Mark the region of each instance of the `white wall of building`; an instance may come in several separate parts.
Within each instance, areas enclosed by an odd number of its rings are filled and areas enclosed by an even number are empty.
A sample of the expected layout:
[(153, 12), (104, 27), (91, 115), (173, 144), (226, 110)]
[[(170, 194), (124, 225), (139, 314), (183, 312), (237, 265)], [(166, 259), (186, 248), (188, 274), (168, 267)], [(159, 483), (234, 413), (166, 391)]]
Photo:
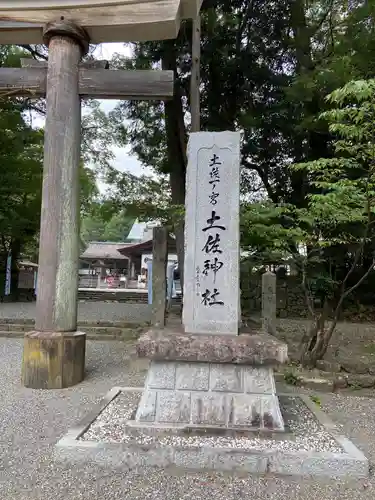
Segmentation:
[[(146, 268), (147, 270), (147, 263), (151, 260), (152, 262), (152, 254), (142, 254), (141, 261), (141, 268)], [(175, 254), (168, 254), (168, 261), (167, 266), (171, 265), (172, 264), (177, 263), (177, 255)]]

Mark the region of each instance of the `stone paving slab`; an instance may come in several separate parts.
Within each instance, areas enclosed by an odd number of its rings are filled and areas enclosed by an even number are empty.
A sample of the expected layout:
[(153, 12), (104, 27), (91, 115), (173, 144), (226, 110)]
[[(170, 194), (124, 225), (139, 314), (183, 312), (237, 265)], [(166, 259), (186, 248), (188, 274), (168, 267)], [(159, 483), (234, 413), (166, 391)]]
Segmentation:
[[(340, 435), (332, 421), (305, 395), (283, 395), (284, 399), (295, 400), (297, 404), (297, 414), (302, 412), (298, 405), (305, 407), (303, 411), (311, 414), (321, 432), (312, 432), (303, 443), (299, 435), (287, 434), (283, 438), (278, 433), (277, 442), (271, 437), (246, 435), (245, 439), (246, 445), (237, 446), (241, 440), (237, 435), (217, 436), (177, 434), (175, 429), (161, 428), (156, 431), (146, 427), (136, 430), (126, 424), (134, 414), (138, 403), (134, 397), (135, 392), (141, 394), (142, 388), (127, 388), (115, 387), (79, 425), (73, 428), (56, 444), (55, 455), (56, 460), (72, 463), (91, 462), (116, 468), (129, 469), (148, 466), (165, 468), (174, 467), (193, 470), (255, 473), (259, 474), (272, 473), (286, 475), (365, 478), (369, 473), (368, 459), (344, 436)], [(119, 396), (131, 394), (131, 399), (119, 421), (114, 422), (116, 441), (111, 434), (111, 421), (105, 429), (104, 440), (93, 440), (95, 433), (90, 430)], [(308, 442), (317, 443), (309, 450)], [(323, 444), (319, 443), (318, 439), (323, 439)]]
[[(78, 304), (78, 321), (81, 322), (87, 321), (91, 323), (94, 322), (115, 322), (120, 321), (142, 323), (150, 321), (152, 317), (152, 313), (151, 306), (147, 304), (134, 304), (120, 303), (98, 302), (83, 302)], [(4, 319), (33, 320), (35, 317), (35, 303), (28, 302), (20, 303), (0, 303), (0, 324)]]

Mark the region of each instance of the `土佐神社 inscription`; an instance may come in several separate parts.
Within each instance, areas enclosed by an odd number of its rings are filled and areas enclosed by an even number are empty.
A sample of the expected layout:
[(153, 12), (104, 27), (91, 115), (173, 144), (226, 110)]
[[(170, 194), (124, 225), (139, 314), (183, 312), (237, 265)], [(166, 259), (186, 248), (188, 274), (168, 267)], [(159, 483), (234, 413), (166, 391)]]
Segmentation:
[[(221, 216), (217, 214), (215, 210), (212, 210), (211, 215), (207, 220), (205, 227), (202, 228), (202, 232), (206, 233), (206, 240), (202, 250), (204, 261), (202, 273), (205, 278), (203, 280), (206, 287), (204, 291), (196, 291), (201, 294), (201, 303), (205, 306), (225, 306), (224, 302), (219, 298), (220, 292), (216, 286), (216, 279), (218, 271), (223, 268), (224, 262), (215, 255), (222, 255), (220, 232), (226, 231), (226, 227), (221, 223)], [(219, 187), (220, 183), (220, 166), (222, 166), (219, 156), (213, 153), (207, 166), (208, 190), (208, 197), (210, 205), (216, 205), (219, 203), (220, 193)], [(200, 268), (197, 266), (197, 275)]]
[(198, 133), (191, 134), (188, 151), (187, 195), (186, 200), (186, 247), (184, 301), (184, 324), (186, 332), (195, 333), (205, 333), (238, 334), (239, 254), (239, 133), (228, 132), (214, 133)]

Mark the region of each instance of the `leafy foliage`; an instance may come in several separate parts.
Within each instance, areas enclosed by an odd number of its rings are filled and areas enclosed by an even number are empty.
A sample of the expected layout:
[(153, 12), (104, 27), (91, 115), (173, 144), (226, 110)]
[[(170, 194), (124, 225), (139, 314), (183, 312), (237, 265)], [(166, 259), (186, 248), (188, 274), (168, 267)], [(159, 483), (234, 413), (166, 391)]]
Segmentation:
[[(307, 198), (307, 207), (266, 204), (250, 205), (244, 208), (243, 223), (245, 227), (244, 234), (249, 247), (273, 258), (275, 253), (291, 257), (299, 270), (306, 295), (306, 304), (316, 325), (309, 338), (305, 339), (305, 358), (308, 350), (308, 361), (319, 359), (324, 354), (337, 322), (339, 313), (344, 299), (361, 284), (374, 267), (375, 257), (371, 258), (368, 266), (354, 283), (348, 286), (349, 280), (355, 271), (361, 268), (361, 260), (368, 245), (374, 241), (375, 201), (375, 146), (373, 140), (375, 132), (375, 80), (361, 81), (351, 82), (330, 94), (326, 100), (335, 107), (321, 114), (320, 119), (328, 123), (329, 131), (335, 138), (332, 145), (335, 156), (293, 165), (290, 170), (305, 172), (312, 189)], [(324, 307), (330, 302), (334, 304), (334, 319), (327, 331), (324, 325), (327, 311)], [(320, 306), (318, 313), (315, 306), (318, 298)]]
[[(201, 122), (203, 130), (222, 130), (238, 128), (243, 129), (242, 159), (243, 194), (259, 197), (265, 194), (274, 202), (295, 202), (303, 206), (310, 187), (303, 172), (288, 169), (291, 163), (331, 156), (330, 143), (331, 138), (325, 122), (316, 118), (328, 106), (323, 96), (352, 79), (368, 74), (373, 60), (374, 35), (371, 22), (375, 13), (373, 3), (351, 2), (350, 8), (342, 0), (296, 0), (292, 3), (287, 0), (269, 1), (266, 6), (262, 0), (217, 0), (203, 3), (202, 22), (201, 89)], [(175, 129), (174, 144), (180, 142), (185, 146), (190, 121), (189, 110), (189, 96), (191, 61), (191, 23), (185, 22), (176, 41), (139, 43), (134, 44), (134, 59), (128, 60), (118, 54), (113, 61), (116, 67), (144, 69), (163, 65), (164, 69), (172, 69), (175, 74), (175, 97), (173, 104)], [(159, 102), (120, 102), (116, 117), (129, 119), (123, 126), (124, 136), (142, 163), (164, 174), (179, 170), (183, 176), (183, 156), (168, 157), (168, 108)], [(366, 41), (365, 47), (360, 47), (361, 39)]]
[(110, 186), (105, 195), (104, 200), (116, 210), (125, 210), (125, 212), (135, 218), (139, 218), (144, 221), (151, 220), (157, 220), (161, 222), (172, 230), (174, 223), (183, 219), (184, 213), (184, 206), (172, 204), (170, 184), (166, 175), (161, 175), (150, 177), (143, 175), (138, 177), (128, 172), (121, 172), (114, 170), (106, 177)]
[[(36, 102), (21, 98), (12, 98), (3, 96), (0, 101), (0, 262), (0, 274), (3, 273), (7, 252), (12, 251), (14, 263), (21, 253), (37, 261), (41, 202), (41, 196), (43, 169), (43, 151), (44, 135), (43, 130), (34, 126), (31, 111), (44, 112), (44, 101)], [(83, 122), (85, 135), (90, 131), (90, 147), (86, 147), (84, 142), (82, 153), (84, 160), (92, 162), (95, 158), (95, 147), (98, 141), (98, 129), (106, 132), (106, 146), (103, 158), (99, 157), (97, 163), (103, 165), (108, 158), (105, 154), (110, 144), (109, 123), (103, 123), (104, 114), (97, 110), (98, 106), (93, 101), (90, 106), (94, 111), (89, 117), (86, 112)], [(87, 167), (82, 160), (80, 167), (81, 208), (83, 214), (88, 212), (90, 206), (97, 195), (96, 176), (95, 172)], [(8, 46), (0, 48), (0, 66), (20, 67), (20, 58), (28, 54), (23, 49)], [(44, 55), (36, 48), (27, 47), (28, 52), (33, 51), (39, 57)], [(99, 148), (103, 150), (104, 138)]]
[(108, 208), (106, 204), (96, 203), (91, 208), (91, 213), (87, 215), (82, 219), (81, 228), (81, 234), (82, 240), (86, 243), (93, 241), (100, 241), (123, 242), (125, 241), (134, 222), (134, 218), (126, 214), (124, 210), (118, 213), (114, 213), (108, 217)]
[[(18, 249), (23, 243), (33, 238), (38, 229), (40, 214), (43, 150), (43, 131), (32, 129), (25, 119), (18, 101), (15, 102), (4, 98), (0, 103), (0, 233), (1, 237), (0, 248), (0, 268), (4, 261), (4, 257), (16, 241)], [(7, 48), (3, 48), (0, 52), (0, 65), (15, 66), (20, 57), (20, 51)]]
[[(279, 206), (292, 206), (306, 209), (310, 196), (318, 187), (311, 185), (309, 172), (305, 169), (290, 169), (290, 165), (334, 156), (332, 134), (325, 119), (320, 120), (318, 116), (332, 106), (323, 97), (354, 79), (368, 78), (373, 72), (374, 33), (373, 26), (375, 7), (373, 2), (332, 0), (282, 0), (265, 2), (261, 0), (204, 0), (202, 8), (201, 52), (201, 130), (242, 130), (243, 136), (241, 151), (242, 180), (241, 191), (244, 200), (264, 203), (267, 198)], [(146, 69), (155, 67), (172, 70), (175, 76), (174, 98), (168, 102), (121, 102), (113, 114), (120, 123), (123, 119), (122, 136), (145, 166), (154, 168), (156, 173), (170, 176), (171, 204), (182, 207), (185, 195), (186, 147), (190, 124), (190, 84), (192, 55), (191, 39), (192, 24), (188, 21), (183, 24), (177, 40), (134, 44), (134, 59), (129, 60), (118, 54), (113, 62), (116, 67)], [(183, 227), (176, 227), (177, 243), (183, 238)], [(287, 228), (294, 227), (295, 223), (289, 221)], [(182, 262), (183, 252), (179, 252), (180, 266)], [(285, 246), (289, 252), (289, 238)], [(291, 217), (283, 213), (283, 219)]]

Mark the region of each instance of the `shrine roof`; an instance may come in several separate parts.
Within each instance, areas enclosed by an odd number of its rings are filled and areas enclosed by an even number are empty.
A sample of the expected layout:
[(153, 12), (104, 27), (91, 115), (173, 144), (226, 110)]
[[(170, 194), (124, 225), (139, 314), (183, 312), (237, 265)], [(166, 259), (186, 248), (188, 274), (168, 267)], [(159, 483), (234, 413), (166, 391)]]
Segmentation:
[[(128, 244), (124, 246), (118, 250), (122, 255), (131, 257), (132, 256), (140, 256), (145, 253), (152, 253), (153, 242), (152, 238), (135, 244)], [(176, 243), (175, 238), (169, 235), (168, 244), (168, 253), (176, 253)]]
[(99, 259), (122, 260), (128, 260), (128, 257), (118, 251), (129, 245), (130, 244), (119, 242), (116, 243), (112, 242), (90, 242), (88, 246), (85, 251), (81, 254), (80, 259)]
[(38, 268), (38, 264), (27, 260), (23, 260), (18, 262), (18, 266), (24, 268)]

